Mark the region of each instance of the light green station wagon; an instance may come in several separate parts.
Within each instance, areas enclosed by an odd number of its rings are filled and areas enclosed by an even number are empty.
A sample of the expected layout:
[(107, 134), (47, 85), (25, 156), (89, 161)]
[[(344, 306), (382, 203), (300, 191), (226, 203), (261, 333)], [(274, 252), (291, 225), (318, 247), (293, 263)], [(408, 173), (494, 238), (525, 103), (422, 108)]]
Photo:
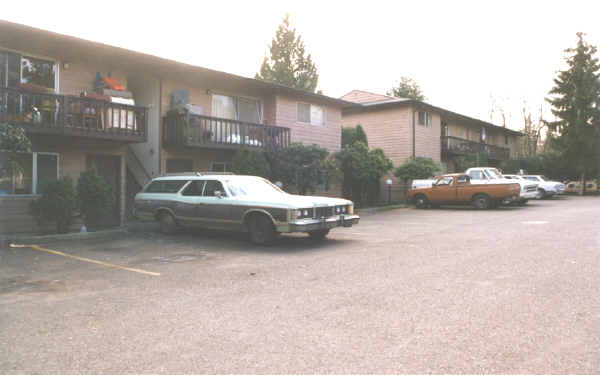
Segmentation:
[(260, 177), (226, 174), (202, 173), (198, 172), (164, 176), (153, 179), (135, 198), (134, 214), (138, 220), (159, 221), (161, 232), (172, 233), (179, 227), (197, 227), (207, 229), (242, 231), (249, 232), (252, 242), (259, 244), (269, 244), (281, 233), (304, 232), (316, 239), (323, 239), (333, 227), (351, 227), (359, 222), (359, 216), (354, 214), (353, 202), (344, 199), (312, 196), (305, 196), (288, 194), (269, 181)]

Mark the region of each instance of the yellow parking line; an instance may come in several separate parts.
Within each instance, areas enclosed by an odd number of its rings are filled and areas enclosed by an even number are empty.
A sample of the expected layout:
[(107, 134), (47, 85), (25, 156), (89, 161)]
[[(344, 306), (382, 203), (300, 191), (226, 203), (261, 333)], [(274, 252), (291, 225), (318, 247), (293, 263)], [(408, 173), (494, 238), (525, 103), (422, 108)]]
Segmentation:
[(82, 261), (101, 265), (105, 266), (129, 271), (148, 275), (155, 276), (160, 276), (160, 273), (152, 272), (139, 269), (135, 268), (131, 268), (109, 263), (104, 262), (92, 259), (81, 257), (69, 254), (60, 251), (49, 249), (43, 248), (37, 245), (26, 245), (10, 244), (10, 248), (29, 248), (40, 251), (48, 253), (62, 256)]

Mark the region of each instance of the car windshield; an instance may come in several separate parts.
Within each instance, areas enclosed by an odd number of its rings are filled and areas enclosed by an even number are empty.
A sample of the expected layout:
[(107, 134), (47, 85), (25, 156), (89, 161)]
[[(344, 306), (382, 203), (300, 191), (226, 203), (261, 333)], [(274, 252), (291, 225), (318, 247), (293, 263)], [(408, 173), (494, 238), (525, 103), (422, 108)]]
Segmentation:
[(261, 196), (277, 194), (286, 194), (284, 191), (269, 181), (265, 179), (257, 177), (242, 177), (229, 180), (225, 180), (225, 185), (233, 197), (242, 196)]
[(491, 179), (502, 179), (503, 177), (499, 171), (496, 169), (493, 168), (485, 170), (488, 175)]

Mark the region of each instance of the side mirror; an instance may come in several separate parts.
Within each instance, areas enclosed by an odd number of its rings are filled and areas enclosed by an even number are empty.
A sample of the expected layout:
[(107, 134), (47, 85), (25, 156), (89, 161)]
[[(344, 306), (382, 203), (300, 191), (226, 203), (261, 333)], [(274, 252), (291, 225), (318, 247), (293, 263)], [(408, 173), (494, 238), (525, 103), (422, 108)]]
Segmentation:
[(218, 190), (214, 192), (214, 195), (217, 197), (221, 199), (225, 197), (224, 193), (220, 191), (218, 191)]

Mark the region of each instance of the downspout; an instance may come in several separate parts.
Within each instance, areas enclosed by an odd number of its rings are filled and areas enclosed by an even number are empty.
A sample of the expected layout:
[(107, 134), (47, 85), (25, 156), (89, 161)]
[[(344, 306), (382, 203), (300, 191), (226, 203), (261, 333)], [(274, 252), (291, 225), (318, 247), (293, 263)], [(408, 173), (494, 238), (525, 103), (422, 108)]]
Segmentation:
[(412, 115), (412, 157), (415, 158), (416, 156), (416, 137), (415, 118), (415, 109), (413, 106)]
[(162, 175), (162, 162), (163, 130), (162, 107), (163, 80), (162, 77), (159, 77), (159, 81), (158, 112), (158, 145), (157, 149), (158, 155), (158, 163), (159, 161), (157, 173), (158, 176)]

